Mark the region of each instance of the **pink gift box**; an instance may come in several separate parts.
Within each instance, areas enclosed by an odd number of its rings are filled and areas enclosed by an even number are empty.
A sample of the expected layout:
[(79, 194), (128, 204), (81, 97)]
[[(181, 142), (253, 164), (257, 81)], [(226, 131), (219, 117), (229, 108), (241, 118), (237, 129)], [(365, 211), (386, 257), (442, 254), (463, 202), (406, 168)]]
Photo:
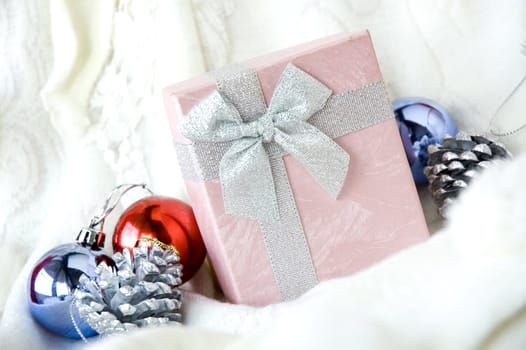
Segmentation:
[[(349, 169), (341, 191), (336, 199), (328, 194), (294, 157), (286, 154), (283, 158), (288, 179), (318, 281), (349, 275), (368, 266), (404, 248), (424, 240), (428, 237), (428, 231), (388, 98), (384, 98), (379, 108), (386, 111), (384, 120), (333, 139), (350, 156)], [(200, 181), (187, 176), (185, 183), (210, 258), (226, 298), (231, 302), (255, 305), (265, 305), (283, 300), (275, 276), (275, 272), (257, 220), (242, 218), (225, 213), (221, 184), (218, 177)], [(309, 74), (329, 88), (334, 95), (382, 81), (369, 32), (355, 34), (340, 34), (281, 51), (245, 62), (243, 66), (255, 68), (267, 106), (286, 65), (292, 64)], [(188, 145), (193, 142), (181, 135), (178, 124), (198, 103), (209, 96), (218, 87), (212, 76), (201, 76), (163, 89), (164, 97), (175, 145)], [(181, 166), (186, 168), (193, 161), (179, 159)], [(287, 253), (288, 247), (282, 246), (282, 253)]]

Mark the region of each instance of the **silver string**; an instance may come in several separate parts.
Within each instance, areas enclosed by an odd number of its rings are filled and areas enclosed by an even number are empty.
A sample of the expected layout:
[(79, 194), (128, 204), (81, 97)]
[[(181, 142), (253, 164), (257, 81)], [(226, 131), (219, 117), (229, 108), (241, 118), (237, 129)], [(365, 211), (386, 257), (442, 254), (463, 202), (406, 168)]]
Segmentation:
[(75, 319), (73, 312), (74, 303), (77, 301), (75, 294), (69, 306), (69, 315), (73, 325), (77, 333), (80, 337), (84, 343), (88, 343), (88, 341), (81, 331), (79, 326)]
[[(499, 106), (495, 112), (490, 120), (489, 125), (489, 129), (491, 134), (495, 136), (502, 137), (510, 136), (517, 133), (526, 128), (526, 123), (523, 124), (516, 128), (509, 131), (501, 132), (495, 131), (494, 124), (497, 118), (497, 116), (504, 106), (515, 94), (521, 86), (523, 84), (526, 82), (526, 76), (525, 74), (521, 80), (508, 95)], [(525, 115), (526, 117), (526, 111), (524, 111)]]

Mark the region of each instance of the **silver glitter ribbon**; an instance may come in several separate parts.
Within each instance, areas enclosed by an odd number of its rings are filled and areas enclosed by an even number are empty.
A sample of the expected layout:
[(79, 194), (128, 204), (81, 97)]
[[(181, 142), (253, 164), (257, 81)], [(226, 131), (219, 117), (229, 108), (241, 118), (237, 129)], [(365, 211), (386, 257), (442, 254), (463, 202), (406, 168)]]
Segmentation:
[(267, 249), (279, 292), (282, 300), (291, 300), (317, 284), (317, 277), (303, 229), (297, 210), (282, 157), (286, 154), (292, 155), (335, 200), (344, 185), (349, 167), (349, 155), (331, 139), (377, 123), (392, 117), (392, 111), (382, 82), (376, 82), (332, 97), (332, 91), (315, 78), (290, 63), (282, 74), (267, 109), (255, 70), (238, 66), (215, 74), (218, 89), (194, 107), (179, 123), (179, 129), (184, 136), (193, 141), (191, 145), (177, 144), (176, 149), (184, 177), (191, 180), (205, 181), (216, 178), (219, 174), (226, 214), (257, 220)]

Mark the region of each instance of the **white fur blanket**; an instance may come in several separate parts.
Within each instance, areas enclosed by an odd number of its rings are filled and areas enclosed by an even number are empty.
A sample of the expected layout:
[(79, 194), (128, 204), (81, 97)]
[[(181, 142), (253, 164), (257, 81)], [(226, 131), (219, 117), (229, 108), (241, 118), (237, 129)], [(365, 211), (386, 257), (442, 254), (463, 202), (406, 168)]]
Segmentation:
[[(26, 281), (29, 270), (41, 254), (53, 246), (73, 240), (78, 229), (86, 224), (108, 191), (118, 183), (145, 181), (159, 194), (185, 198), (159, 92), (161, 87), (213, 68), (340, 31), (370, 29), (380, 64), (392, 98), (418, 94), (438, 101), (453, 114), (462, 130), (488, 132), (491, 123), (498, 131), (514, 130), (525, 122), (526, 83), (519, 84), (526, 73), (526, 56), (521, 52), (525, 39), (526, 4), (521, 0), (411, 1), (212, 0), (144, 1), (7, 0), (0, 3), (0, 179), (0, 275), (1, 349), (62, 349), (84, 345), (55, 337), (42, 330), (27, 313)], [(356, 275), (323, 283), (294, 302), (256, 308), (215, 302), (216, 291), (206, 268), (194, 279), (185, 299), (185, 326), (142, 330), (126, 336), (91, 341), (90, 349), (290, 348), (437, 349), (510, 349), (526, 347), (526, 187), (523, 180), (526, 158), (518, 156), (514, 161), (497, 165), (470, 187), (457, 206), (446, 226), (425, 243), (403, 251)], [(502, 139), (517, 156), (526, 151), (526, 129)], [(424, 189), (421, 196), (427, 219), (433, 233), (442, 226)]]

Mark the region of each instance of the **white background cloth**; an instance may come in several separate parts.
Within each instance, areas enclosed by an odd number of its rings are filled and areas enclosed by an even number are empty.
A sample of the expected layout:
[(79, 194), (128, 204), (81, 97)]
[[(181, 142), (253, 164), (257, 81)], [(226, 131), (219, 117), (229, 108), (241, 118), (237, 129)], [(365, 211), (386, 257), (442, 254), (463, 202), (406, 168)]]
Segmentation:
[[(392, 98), (418, 95), (436, 100), (452, 113), (462, 130), (488, 132), (492, 118), (495, 130), (510, 131), (525, 123), (526, 83), (519, 84), (526, 73), (526, 56), (521, 51), (526, 40), (526, 4), (519, 0), (421, 1), (315, 0), (180, 0), (128, 1), (5, 0), (0, 3), (0, 223), (0, 276), (1, 348), (67, 348), (72, 344), (49, 335), (34, 323), (27, 311), (25, 289), (28, 272), (40, 255), (53, 246), (73, 240), (78, 230), (87, 224), (109, 190), (121, 182), (148, 182), (157, 193), (185, 198), (160, 94), (161, 87), (217, 67), (341, 31), (370, 30), (383, 74)], [(526, 268), (524, 184), (519, 179), (526, 169), (523, 160), (510, 165), (502, 174), (496, 172), (468, 196), (448, 228), (425, 244), (409, 249), (355, 276), (322, 284), (296, 302), (259, 309), (221, 304), (191, 293), (186, 297), (186, 322), (192, 329), (160, 329), (93, 344), (93, 348), (140, 348), (142, 340), (154, 348), (242, 348), (271, 347), (314, 348), (322, 345), (363, 348), (488, 348), (524, 344), (523, 309), (526, 305)], [(502, 139), (516, 155), (526, 150), (526, 129)], [(206, 270), (195, 279), (193, 289), (212, 298), (216, 294)], [(432, 232), (441, 226), (425, 191), (420, 192)], [(518, 86), (511, 99), (506, 98)]]

